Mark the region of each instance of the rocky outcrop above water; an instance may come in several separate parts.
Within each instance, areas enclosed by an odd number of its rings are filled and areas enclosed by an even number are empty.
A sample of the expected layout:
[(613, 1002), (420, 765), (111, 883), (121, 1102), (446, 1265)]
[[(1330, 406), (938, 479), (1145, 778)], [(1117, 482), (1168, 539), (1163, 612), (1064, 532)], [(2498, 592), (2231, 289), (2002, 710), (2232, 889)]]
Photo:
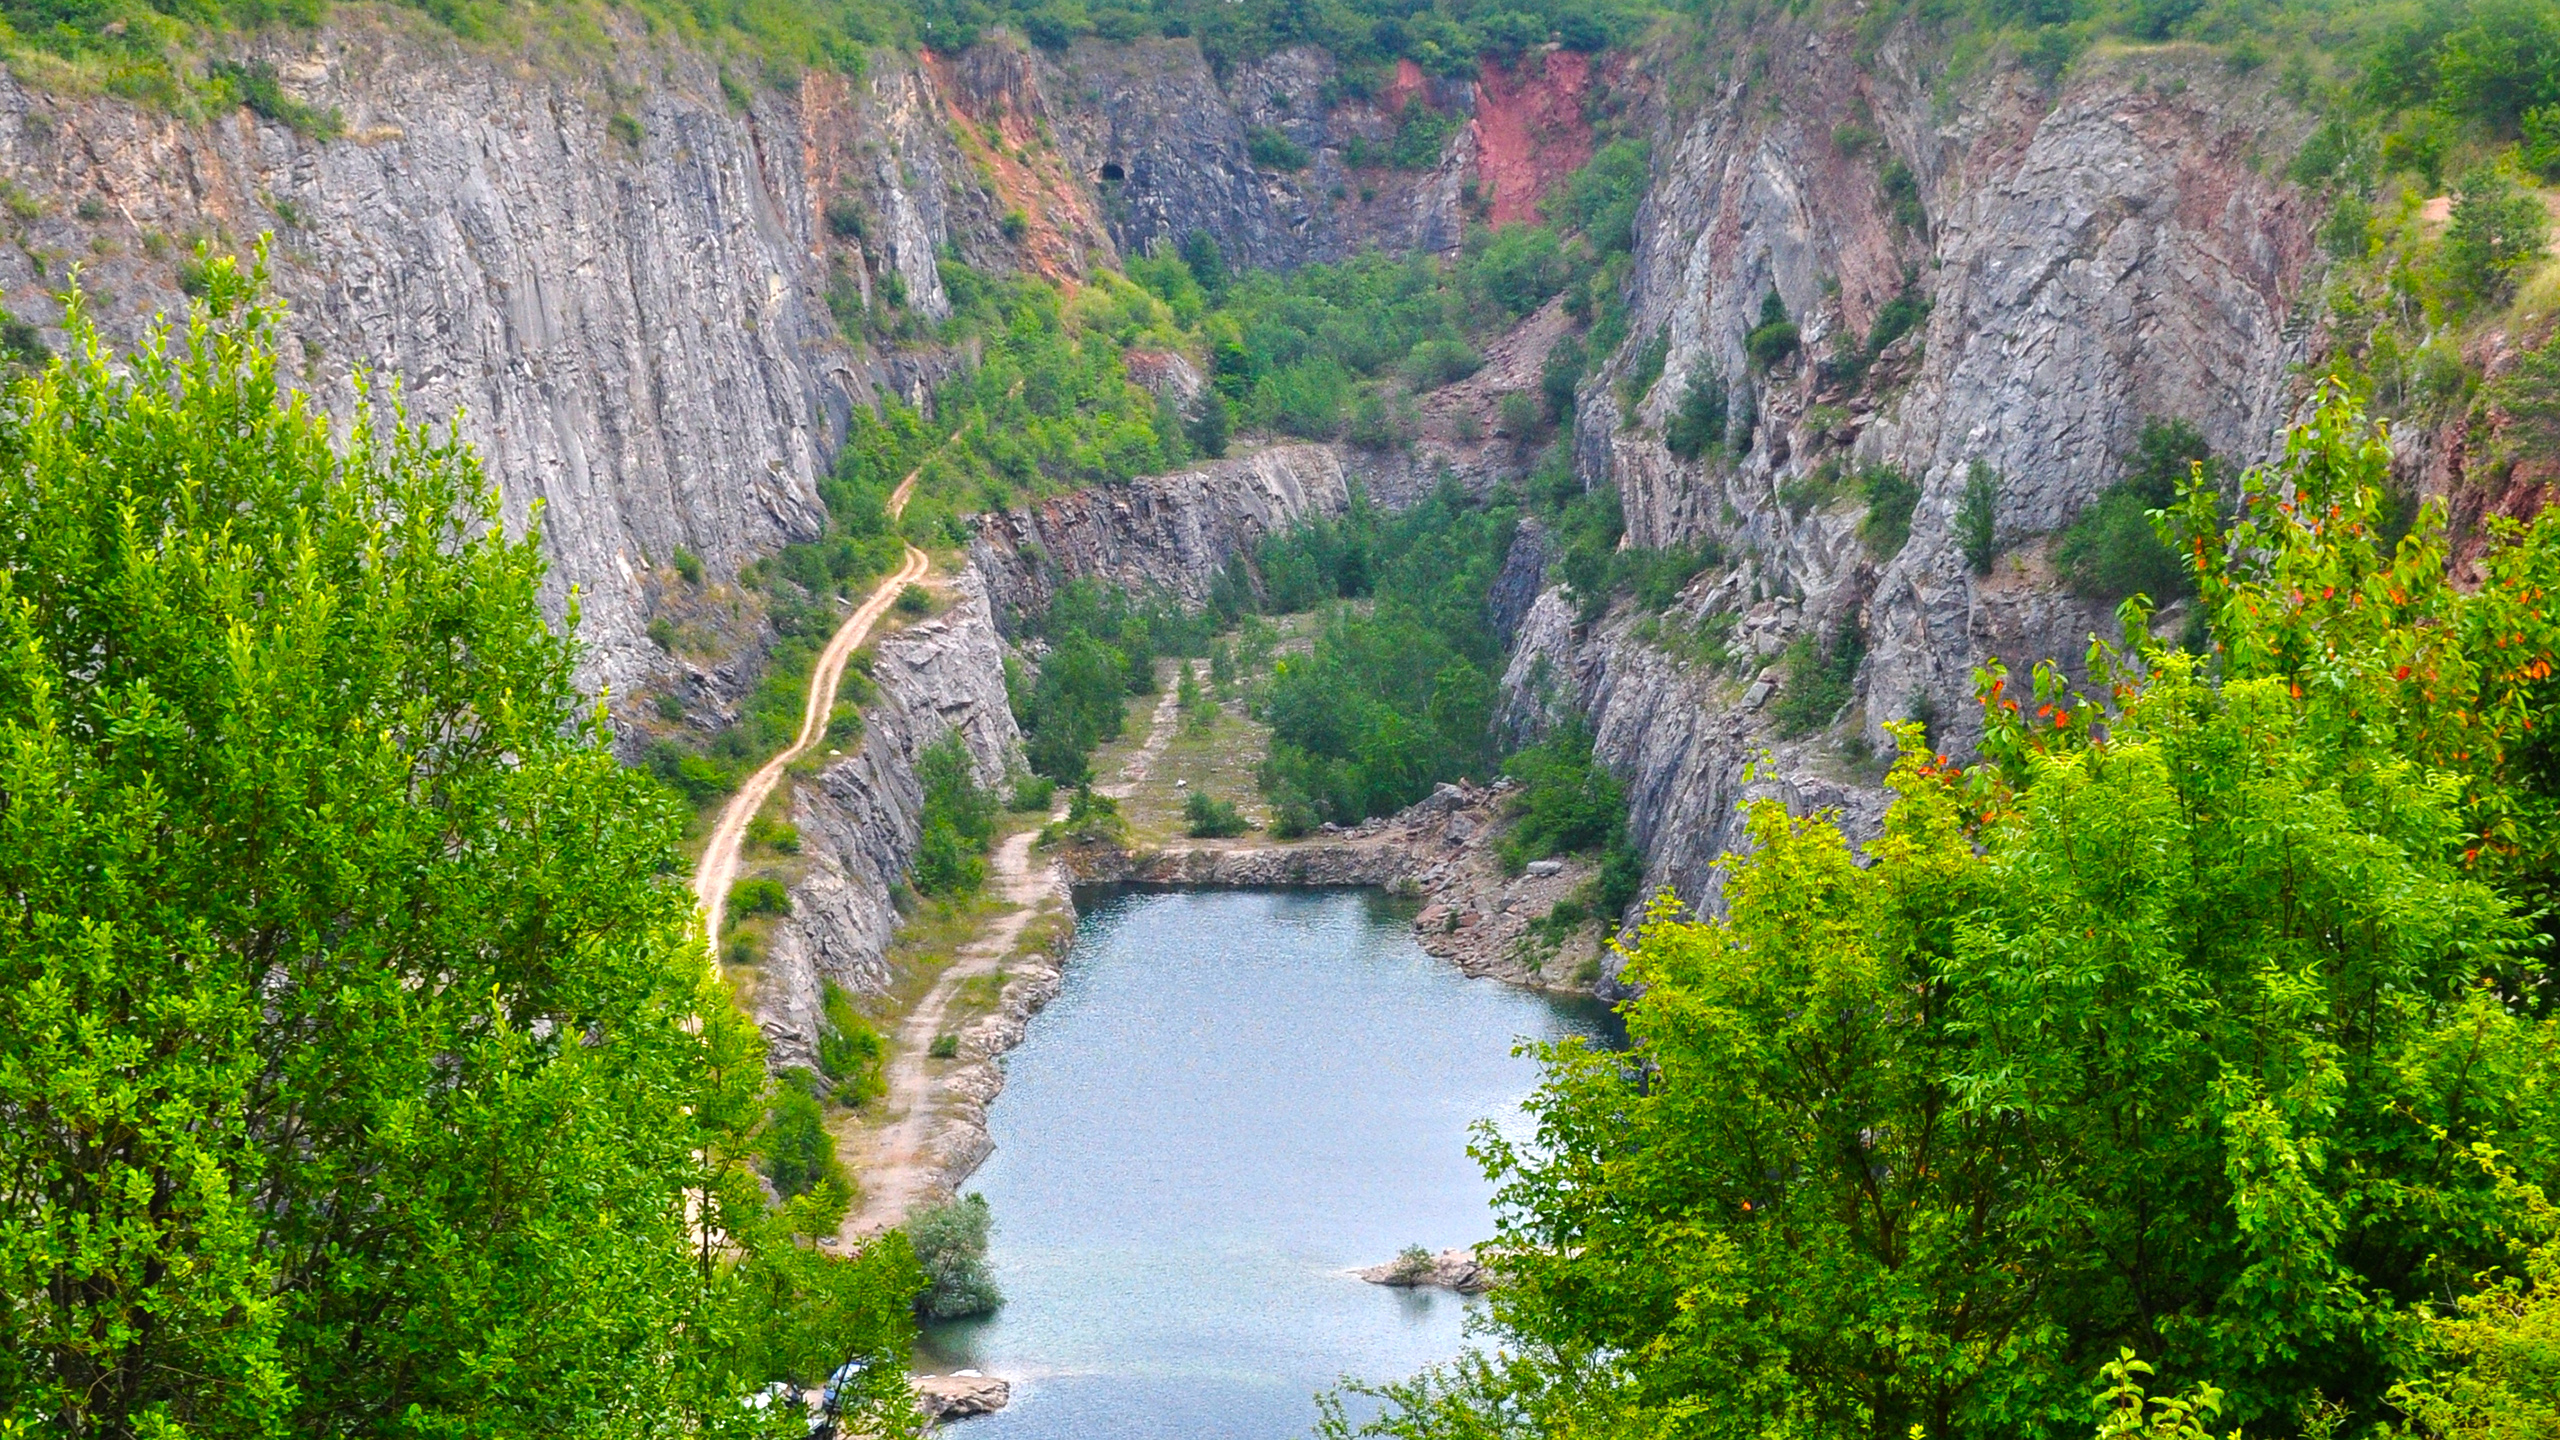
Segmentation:
[(1410, 1253), (1388, 1262), (1354, 1271), (1359, 1278), (1369, 1283), (1400, 1288), (1441, 1288), (1464, 1294), (1479, 1294), (1492, 1288), (1496, 1280), (1493, 1270), (1480, 1260), (1473, 1248), (1454, 1247), (1432, 1254)]
[(1002, 684), (1002, 646), (981, 580), (974, 571), (962, 571), (948, 610), (878, 640), (868, 669), (878, 694), (862, 711), (862, 739), (848, 752), (831, 749), (815, 773), (792, 782), (789, 816), (803, 838), (799, 859), (783, 867), (792, 909), (773, 929), (765, 956), (746, 997), (767, 1035), (776, 1066), (812, 1062), (823, 981), (832, 980), (854, 991), (880, 991), (889, 979), (882, 957), (899, 918), (893, 898), (915, 853), (923, 795), (914, 770), (921, 751), (950, 733), (961, 737), (982, 783), (996, 784), (1016, 758), (1021, 743)]
[[(1452, 962), (1468, 975), (1575, 993), (1592, 993), (1611, 970), (1601, 962), (1604, 938), (1598, 917), (1572, 914), (1585, 900), (1594, 869), (1586, 858), (1532, 860), (1516, 875), (1502, 862), (1499, 841), (1509, 826), (1514, 783), (1506, 779), (1488, 787), (1449, 783), (1405, 810), (1349, 828), (1328, 827), (1309, 839), (1287, 843), (1203, 842), (1135, 853), (1102, 845), (1076, 847), (1060, 857), (1077, 884), (1228, 888), (1379, 887), (1419, 903), (1413, 931), (1424, 951)], [(1558, 905), (1568, 906), (1568, 918), (1555, 921)]]
[(992, 1413), (1005, 1408), (1010, 1398), (1010, 1384), (1005, 1380), (971, 1371), (945, 1375), (914, 1376), (911, 1381), (919, 1409), (931, 1420), (938, 1423)]
[(999, 616), (1037, 614), (1061, 582), (1094, 577), (1137, 591), (1158, 591), (1194, 605), (1206, 600), (1212, 579), (1237, 555), (1249, 555), (1263, 537), (1287, 529), (1302, 519), (1342, 514), (1349, 496), (1341, 455), (1330, 445), (1280, 445), (1175, 473), (1069, 493), (1027, 508), (983, 514), (970, 548), (973, 566), (985, 575)]

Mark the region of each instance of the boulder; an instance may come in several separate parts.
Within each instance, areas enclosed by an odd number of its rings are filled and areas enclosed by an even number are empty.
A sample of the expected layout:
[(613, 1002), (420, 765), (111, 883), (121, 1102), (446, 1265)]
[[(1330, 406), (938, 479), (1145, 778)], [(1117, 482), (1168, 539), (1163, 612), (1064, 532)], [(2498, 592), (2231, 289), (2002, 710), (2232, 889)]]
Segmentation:
[(1005, 1407), (1009, 1401), (1009, 1382), (999, 1378), (967, 1371), (948, 1375), (914, 1376), (912, 1383), (919, 1407), (930, 1419), (939, 1422), (991, 1413)]

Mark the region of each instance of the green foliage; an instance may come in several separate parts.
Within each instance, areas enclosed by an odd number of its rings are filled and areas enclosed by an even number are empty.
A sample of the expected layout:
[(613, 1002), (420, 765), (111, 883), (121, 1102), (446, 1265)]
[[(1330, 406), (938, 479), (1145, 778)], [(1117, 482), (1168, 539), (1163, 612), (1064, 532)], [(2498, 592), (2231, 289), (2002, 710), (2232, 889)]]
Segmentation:
[(2167, 508), (2198, 467), (2208, 488), (2214, 483), (2215, 463), (2201, 435), (2188, 421), (2147, 420), (2123, 478), (2104, 492), (2064, 532), (2056, 551), (2056, 564), (2068, 588), (2083, 597), (2111, 601), (2142, 593), (2159, 605), (2192, 593), (2191, 579), (2185, 560), (2164, 541), (2149, 514)]
[(923, 792), (919, 842), (909, 876), (917, 891), (939, 899), (974, 895), (986, 877), (986, 855), (992, 843), (997, 806), (995, 793), (976, 782), (974, 761), (956, 730), (948, 731), (924, 749), (916, 761), (916, 775)]
[[(917, 445), (921, 487), (945, 506), (1007, 504), (1019, 490), (1037, 494), (1068, 486), (1119, 482), (1179, 465), (1184, 453), (1179, 427), (1158, 428), (1167, 419), (1152, 394), (1129, 379), (1123, 359), (1125, 347), (1147, 337), (1171, 338), (1173, 317), (1149, 289), (1102, 271), (1071, 303), (1035, 276), (984, 276), (946, 255), (939, 267), (955, 311), (944, 333), (979, 339), (979, 365), (945, 382), (934, 397), (935, 427), (949, 442)], [(908, 533), (934, 515), (934, 506), (910, 504)], [(893, 487), (904, 469), (871, 473)]]
[(1039, 839), (1044, 846), (1063, 840), (1073, 844), (1118, 846), (1127, 840), (1127, 827), (1116, 800), (1094, 791), (1089, 787), (1079, 787), (1072, 796), (1067, 816), (1062, 820), (1043, 827)]
[(820, 1031), (817, 1036), (816, 1053), (820, 1073), (831, 1083), (830, 1096), (838, 1104), (857, 1107), (886, 1092), (882, 1071), (886, 1053), (886, 1044), (867, 1017), (856, 1007), (850, 995), (832, 980), (823, 981)]
[(1721, 377), (1710, 367), (1702, 366), (1691, 378), (1677, 411), (1663, 429), (1665, 446), (1683, 460), (1695, 460), (1710, 450), (1723, 447), (1728, 427), (1728, 397)]
[(851, 1185), (825, 1124), (823, 1108), (814, 1091), (817, 1083), (806, 1071), (788, 1075), (776, 1091), (770, 1122), (763, 1137), (762, 1168), (778, 1194), (786, 1201), (811, 1196), (840, 1215), (852, 1194)]
[(1214, 799), (1200, 790), (1193, 790), (1186, 797), (1184, 811), (1186, 819), (1186, 834), (1193, 838), (1227, 838), (1243, 834), (1251, 827), (1234, 802)]
[(2502, 304), (2512, 293), (2518, 271), (2543, 255), (2549, 236), (2549, 217), (2538, 199), (2520, 190), (2508, 176), (2495, 170), (2479, 170), (2464, 180), (2438, 253), (2448, 286), (2465, 308)]
[(1636, 351), (1617, 387), (1623, 423), (1631, 425), (1635, 422), (1635, 412), (1658, 382), (1667, 362), (1669, 347), (1668, 330), (1660, 330)]
[(673, 553), (671, 564), (686, 583), (698, 585), (702, 581), (703, 571), (699, 558), (686, 548), (678, 547)]
[(982, 1195), (973, 1193), (948, 1202), (918, 1207), (909, 1217), (905, 1228), (929, 1283), (916, 1302), (918, 1312), (926, 1318), (939, 1320), (991, 1314), (1003, 1304), (1003, 1296), (986, 1267), (985, 1256), (992, 1227), (991, 1209)]
[(1024, 775), (1014, 781), (1007, 804), (1008, 809), (1017, 812), (1047, 812), (1053, 803), (1057, 782), (1050, 777), (1038, 775)]
[(1155, 655), (1196, 653), (1206, 647), (1207, 625), (1161, 597), (1135, 601), (1123, 591), (1084, 579), (1058, 588), (1045, 612), (1025, 626), (1045, 647), (1034, 676), (1008, 664), (1007, 685), (1017, 722), (1025, 733), (1028, 760), (1035, 773), (1065, 784), (1082, 784), (1090, 777), (1089, 754), (1096, 744), (1120, 737), (1129, 695), (1153, 691)]
[(2560, 454), (2560, 344), (2548, 339), (2543, 345), (2518, 355), (2506, 372), (2489, 381), (2482, 392), (2485, 402), (2505, 419), (2496, 441), (2499, 452), (2506, 458)]
[(956, 1033), (945, 1032), (936, 1035), (928, 1045), (927, 1053), (930, 1058), (939, 1059), (956, 1059), (959, 1052), (959, 1038)]
[(263, 60), (243, 63), (216, 59), (206, 65), (206, 73), (213, 89), (262, 117), (288, 126), (299, 133), (321, 142), (336, 138), (345, 129), (342, 115), (334, 109), (323, 112), (284, 93), (274, 66)]
[(1860, 526), (1860, 537), (1879, 560), (1890, 560), (1901, 552), (1909, 537), (1910, 523), (1920, 495), (1919, 486), (1896, 467), (1884, 466), (1868, 470), (1860, 477), (1860, 489), (1868, 507)]
[(1964, 549), (1964, 566), (1977, 574), (1992, 574), (1992, 561), (1999, 558), (1999, 473), (1977, 455), (1964, 468), (1964, 500), (1956, 501), (1956, 543)]
[(1795, 354), (1799, 344), (1799, 329), (1789, 317), (1782, 299), (1773, 288), (1764, 297), (1758, 322), (1745, 338), (1745, 349), (1754, 365), (1764, 371), (1774, 368)]
[(731, 889), (726, 907), (730, 913), (743, 917), (766, 915), (789, 915), (791, 908), (788, 891), (781, 881), (766, 877), (751, 877), (737, 881)]
[(801, 838), (796, 826), (789, 822), (772, 819), (761, 813), (750, 818), (746, 833), (747, 843), (783, 854), (798, 854), (801, 847)]
[(1501, 649), (1486, 622), (1485, 601), (1511, 536), (1511, 517), (1473, 506), (1449, 483), (1400, 516), (1361, 507), (1348, 520), (1363, 532), (1343, 551), (1362, 555), (1373, 579), (1368, 612), (1342, 606), (1331, 611), (1310, 653), (1277, 661), (1262, 711), (1274, 734), (1261, 785), (1274, 800), (1276, 822), (1288, 811), (1347, 824), (1408, 805), (1442, 781), (1489, 771), (1492, 758), (1489, 729)]
[(894, 602), (894, 608), (899, 614), (911, 617), (922, 616), (930, 613), (932, 606), (932, 594), (921, 585), (911, 583), (902, 587)]
[(1594, 758), (1589, 730), (1577, 721), (1563, 726), (1540, 743), (1520, 750), (1503, 763), (1504, 772), (1521, 783), (1508, 805), (1513, 823), (1497, 847), (1506, 870), (1516, 874), (1531, 860), (1573, 853), (1596, 853), (1613, 844), (1625, 844), (1626, 801), (1622, 785)]
[(1256, 126), (1247, 130), (1246, 139), (1248, 157), (1256, 166), (1286, 172), (1295, 172), (1306, 169), (1311, 158), (1307, 150), (1289, 137), (1284, 131), (1269, 126)]
[(1855, 633), (1844, 631), (1824, 643), (1811, 633), (1800, 634), (1781, 656), (1784, 683), (1768, 709), (1780, 736), (1792, 738), (1809, 734), (1832, 723), (1853, 695), (1853, 679), (1865, 652)]
[(51, 360), (52, 354), (36, 326), (11, 312), (0, 308), (0, 363), (12, 369), (39, 369)]
[(2092, 653), (2092, 702), (2044, 667), (2025, 697), (1988, 665), (1982, 765), (1945, 768), (1908, 731), (1882, 833), (1853, 851), (1831, 818), (1758, 802), (1712, 922), (1657, 908), (1632, 949), (1634, 1060), (1554, 1045), (1528, 1140), (1481, 1131), (1478, 1152), (1501, 1185), (1493, 1339), (1502, 1347), (1386, 1392), (1379, 1435), (1640, 1434), (1841, 1436), (2007, 1437), (2088, 1434), (2087, 1375), (2098, 1375), (2098, 1434), (2197, 1438), (2209, 1432), (2510, 1436), (2547, 1433), (2554, 1413), (2549, 1186), (2560, 1173), (2547, 964), (2518, 913), (2545, 914), (2554, 826), (2540, 737), (2554, 713), (2547, 587), (2560, 572), (2560, 521), (2508, 528), (2471, 592), (2447, 581), (2440, 505), (2385, 552), (2389, 446), (2335, 390), (2273, 469), (2246, 475), (2236, 523), (2214, 486), (2190, 479), (2171, 507), (2193, 547), (2215, 663), (2151, 643), (2140, 606), (2127, 608), (2126, 653)]
[[(681, 817), (647, 777), (614, 763), (567, 638), (544, 623), (540, 537), (498, 525), (497, 499), (468, 448), (373, 409), (330, 421), (290, 393), (275, 350), (285, 327), (227, 258), (212, 260), (183, 331), (129, 355), (110, 351), (74, 298), (66, 356), (0, 411), (0, 856), (0, 997), (0, 1429), (52, 1435), (753, 1434), (739, 1399), (808, 1349), (904, 1368), (915, 1268), (892, 1243), (826, 1277), (801, 1270), (750, 1169), (769, 1100), (759, 1035), (705, 971), (676, 850)], [(865, 1401), (884, 1426), (907, 1405)]]

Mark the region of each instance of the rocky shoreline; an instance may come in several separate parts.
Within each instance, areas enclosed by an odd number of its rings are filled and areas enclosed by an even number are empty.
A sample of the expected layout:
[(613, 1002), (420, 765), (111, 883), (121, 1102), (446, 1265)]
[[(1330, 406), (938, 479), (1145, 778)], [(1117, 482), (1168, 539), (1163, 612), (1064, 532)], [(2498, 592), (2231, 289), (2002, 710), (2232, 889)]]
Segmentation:
[[(1060, 883), (1216, 888), (1380, 888), (1421, 902), (1412, 927), (1424, 951), (1454, 963), (1463, 974), (1531, 988), (1609, 998), (1598, 959), (1606, 938), (1598, 919), (1577, 920), (1569, 933), (1552, 938), (1543, 929), (1559, 904), (1569, 903), (1596, 871), (1588, 860), (1540, 860), (1516, 876), (1506, 875), (1497, 846), (1512, 785), (1507, 779), (1488, 786), (1449, 784), (1395, 815), (1298, 843), (1203, 845), (1139, 853), (1092, 845), (1066, 850), (1051, 865)], [(1005, 1083), (1000, 1059), (1022, 1041), (1029, 1021), (1059, 993), (1072, 929), (1056, 945), (1008, 961), (997, 1007), (958, 1032), (960, 1067), (941, 1078), (946, 1100), (931, 1146), (938, 1194), (952, 1196), (993, 1150), (986, 1114)]]

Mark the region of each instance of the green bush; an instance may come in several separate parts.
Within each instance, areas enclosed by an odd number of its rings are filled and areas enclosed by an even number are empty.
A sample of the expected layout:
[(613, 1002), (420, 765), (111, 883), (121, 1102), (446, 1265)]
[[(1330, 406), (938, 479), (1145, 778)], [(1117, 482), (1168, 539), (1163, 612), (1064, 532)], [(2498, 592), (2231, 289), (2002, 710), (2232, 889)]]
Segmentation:
[(770, 1120), (761, 1141), (762, 1169), (780, 1196), (786, 1200), (821, 1191), (850, 1199), (851, 1187), (824, 1121), (824, 1114), (807, 1072), (792, 1072), (776, 1090)]
[(976, 783), (974, 761), (955, 730), (945, 732), (919, 755), (915, 771), (923, 793), (918, 848), (909, 874), (919, 893), (938, 898), (957, 898), (974, 894), (985, 881), (987, 852), (992, 842), (996, 810), (995, 794)]
[(1998, 476), (1986, 462), (1978, 457), (1969, 462), (1967, 479), (1956, 517), (1957, 537), (1969, 569), (1976, 575), (1988, 575), (1997, 554), (1997, 512)]
[(1691, 378), (1679, 407), (1663, 431), (1665, 445), (1673, 454), (1685, 460), (1693, 460), (1724, 443), (1728, 424), (1728, 399), (1722, 379), (1709, 367), (1704, 366)]
[(1057, 781), (1047, 776), (1033, 774), (1019, 777), (1013, 783), (1007, 805), (1008, 810), (1024, 813), (1048, 811), (1052, 807)]
[(753, 877), (736, 881), (730, 892), (726, 909), (735, 916), (787, 915), (792, 911), (788, 891), (781, 881), (764, 877)]
[(1231, 801), (1213, 799), (1200, 790), (1192, 790), (1185, 800), (1186, 832), (1191, 838), (1228, 838), (1244, 834), (1250, 827), (1236, 804)]
[(934, 1036), (927, 1048), (927, 1053), (930, 1058), (947, 1060), (956, 1058), (959, 1052), (959, 1035), (951, 1032), (944, 1032)]
[(1003, 1296), (984, 1263), (992, 1226), (992, 1213), (983, 1196), (975, 1193), (945, 1203), (921, 1206), (910, 1212), (904, 1227), (928, 1281), (915, 1305), (923, 1319), (944, 1320), (991, 1314), (1003, 1304)]
[(2438, 253), (2448, 287), (2465, 307), (2499, 305), (2512, 293), (2518, 272), (2543, 254), (2549, 238), (2549, 216), (2538, 199), (2520, 190), (2510, 178), (2494, 169), (2483, 169), (2464, 179)]
[(1801, 737), (1831, 724), (1853, 696), (1853, 679), (1864, 650), (1855, 635), (1844, 631), (1824, 647), (1811, 633), (1800, 634), (1782, 655), (1783, 686), (1769, 708), (1778, 733), (1785, 738)]
[(1799, 344), (1799, 329), (1791, 320), (1777, 291), (1773, 289), (1764, 296), (1758, 323), (1746, 336), (1745, 348), (1753, 363), (1763, 371), (1775, 368), (1795, 353)]
[(1888, 561), (1902, 551), (1909, 537), (1910, 523), (1920, 495), (1919, 486), (1896, 467), (1886, 466), (1866, 471), (1859, 484), (1869, 509), (1860, 524), (1860, 537), (1878, 559)]
[(1505, 762), (1503, 772), (1521, 783), (1508, 805), (1513, 824), (1500, 841), (1497, 850), (1507, 872), (1516, 874), (1531, 860), (1573, 853), (1597, 853), (1622, 831), (1627, 813), (1623, 786), (1594, 758), (1590, 731), (1577, 721), (1560, 728), (1546, 740), (1516, 753)]
[(2056, 565), (2069, 589), (2086, 598), (2111, 602), (2141, 592), (2160, 605), (2191, 593), (2193, 578), (2185, 560), (2160, 537), (2148, 514), (2173, 504), (2180, 484), (2200, 464), (2211, 474), (2212, 456), (2200, 433), (2187, 421), (2147, 421), (2123, 477), (2106, 491), (2065, 530), (2056, 552)]
[(1619, 383), (1618, 390), (1623, 424), (1634, 425), (1637, 410), (1657, 383), (1667, 363), (1669, 340), (1666, 331), (1659, 331), (1636, 352)]
[(831, 980), (823, 983), (820, 1027), (816, 1047), (819, 1071), (831, 1084), (831, 1097), (838, 1103), (855, 1108), (886, 1092), (882, 1072), (887, 1048), (883, 1038), (841, 987)]
[(1247, 154), (1253, 164), (1268, 169), (1290, 172), (1300, 171), (1307, 167), (1311, 158), (1305, 148), (1277, 128), (1257, 126), (1248, 130), (1246, 137)]

